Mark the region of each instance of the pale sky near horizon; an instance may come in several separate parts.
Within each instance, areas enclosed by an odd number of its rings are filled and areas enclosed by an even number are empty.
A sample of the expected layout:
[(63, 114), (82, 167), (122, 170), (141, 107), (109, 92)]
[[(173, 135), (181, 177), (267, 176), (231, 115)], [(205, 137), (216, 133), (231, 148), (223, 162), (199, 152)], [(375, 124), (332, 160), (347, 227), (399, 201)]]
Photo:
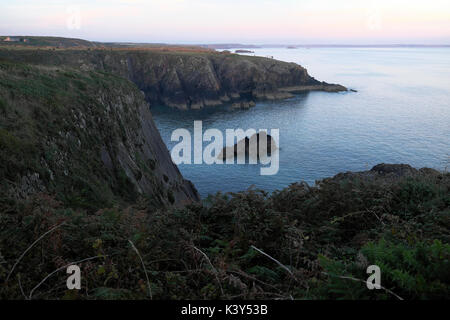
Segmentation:
[(222, 0), (80, 0), (63, 1), (43, 0), (22, 0), (14, 1), (0, 0), (0, 35), (39, 35), (73, 37), (99, 41), (158, 42), (171, 43), (233, 43), (334, 44), (450, 44), (450, 0), (430, 0), (426, 1), (410, 0)]

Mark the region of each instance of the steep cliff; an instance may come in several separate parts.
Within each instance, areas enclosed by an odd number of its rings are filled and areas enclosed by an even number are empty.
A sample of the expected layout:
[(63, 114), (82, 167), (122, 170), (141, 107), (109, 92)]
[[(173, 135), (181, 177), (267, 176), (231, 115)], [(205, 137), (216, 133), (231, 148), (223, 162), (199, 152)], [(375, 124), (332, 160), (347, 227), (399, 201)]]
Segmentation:
[(245, 56), (215, 52), (202, 52), (138, 49), (79, 49), (65, 50), (45, 49), (37, 50), (29, 49), (23, 50), (15, 49), (12, 55), (12, 50), (4, 49), (0, 50), (0, 57), (8, 57), (19, 61), (39, 64), (69, 66), (86, 71), (98, 70), (114, 73), (132, 81), (145, 93), (147, 101), (153, 104), (160, 104), (181, 109), (199, 109), (204, 107), (220, 105), (232, 101), (252, 101), (260, 99), (279, 99), (291, 97), (292, 93), (316, 90), (332, 92), (345, 91), (345, 87), (318, 81), (309, 75), (306, 69), (294, 63), (283, 62), (268, 58)]
[(0, 186), (2, 194), (17, 197), (25, 197), (31, 194), (43, 192), (57, 195), (59, 200), (74, 207), (98, 208), (124, 202), (133, 203), (139, 195), (146, 196), (154, 207), (185, 203), (200, 199), (191, 182), (185, 180), (171, 160), (170, 155), (155, 126), (147, 103), (142, 93), (134, 84), (123, 78), (109, 74), (95, 71), (81, 72), (66, 68), (62, 69), (52, 66), (34, 66), (0, 59)]

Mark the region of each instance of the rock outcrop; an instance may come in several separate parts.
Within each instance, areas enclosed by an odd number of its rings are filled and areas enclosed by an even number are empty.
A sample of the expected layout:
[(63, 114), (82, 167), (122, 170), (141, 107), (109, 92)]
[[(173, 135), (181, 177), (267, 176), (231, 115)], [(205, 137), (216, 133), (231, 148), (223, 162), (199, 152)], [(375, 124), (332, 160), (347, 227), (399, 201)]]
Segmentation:
[(139, 49), (96, 49), (88, 50), (84, 49), (60, 50), (16, 50), (12, 56), (9, 50), (2, 49), (0, 53), (0, 58), (14, 59), (18, 61), (37, 64), (68, 66), (88, 72), (93, 71), (110, 72), (128, 79), (135, 83), (145, 94), (147, 100), (151, 104), (158, 104), (180, 109), (195, 109), (235, 102), (274, 99), (282, 99), (291, 97), (296, 93), (317, 90), (331, 92), (346, 91), (345, 87), (318, 81), (309, 75), (306, 69), (294, 63), (289, 63), (267, 58), (215, 52), (195, 52), (159, 51)]
[(324, 183), (336, 182), (337, 183), (344, 180), (372, 181), (375, 181), (381, 185), (385, 183), (391, 183), (398, 180), (400, 178), (408, 177), (412, 178), (424, 176), (437, 176), (441, 175), (441, 172), (428, 168), (417, 169), (407, 164), (387, 164), (383, 163), (374, 166), (372, 169), (366, 171), (356, 172), (346, 172), (340, 173), (330, 178), (326, 178), (316, 182), (319, 186)]
[[(230, 146), (223, 148), (221, 152), (218, 156), (218, 159), (226, 160), (227, 158), (240, 157), (247, 157), (251, 156), (250, 151), (250, 143), (256, 144), (256, 158), (257, 160), (260, 156), (261, 151), (265, 155), (270, 155), (272, 151), (276, 150), (278, 148), (275, 141), (272, 136), (263, 131), (250, 136), (252, 137), (247, 137), (237, 142), (234, 146)], [(261, 146), (261, 141), (264, 143)]]
[(239, 101), (241, 102), (236, 102), (232, 104), (231, 108), (234, 109), (248, 109), (256, 106), (256, 103), (253, 101)]

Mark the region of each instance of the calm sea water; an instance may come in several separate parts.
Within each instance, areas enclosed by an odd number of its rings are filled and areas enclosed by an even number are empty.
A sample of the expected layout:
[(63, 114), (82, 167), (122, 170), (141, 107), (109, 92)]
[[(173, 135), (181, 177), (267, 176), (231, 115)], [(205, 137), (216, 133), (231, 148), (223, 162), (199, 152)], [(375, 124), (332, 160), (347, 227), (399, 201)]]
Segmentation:
[(269, 191), (284, 188), (291, 183), (303, 180), (312, 184), (318, 179), (335, 175), (340, 172), (366, 170), (379, 163), (408, 163), (415, 167), (428, 167), (444, 170), (450, 166), (450, 48), (391, 48), (387, 49), (343, 48), (312, 48), (308, 49), (256, 49), (255, 54), (261, 56), (272, 56), (276, 59), (300, 64), (308, 69), (309, 74), (322, 81), (342, 84), (359, 92), (353, 93), (335, 93), (313, 92), (300, 95), (284, 101), (260, 102), (251, 110), (232, 110), (228, 107), (211, 108), (206, 110), (185, 112), (169, 111), (165, 108), (152, 108), (155, 121), (170, 151), (176, 142), (170, 142), (171, 132), (177, 128), (185, 128), (193, 133), (193, 120), (203, 120), (203, 130), (210, 128), (222, 129), (275, 128), (280, 128), (280, 170), (276, 176), (260, 176), (260, 165), (179, 165), (182, 174), (193, 182), (203, 197), (221, 191), (241, 191), (253, 186)]

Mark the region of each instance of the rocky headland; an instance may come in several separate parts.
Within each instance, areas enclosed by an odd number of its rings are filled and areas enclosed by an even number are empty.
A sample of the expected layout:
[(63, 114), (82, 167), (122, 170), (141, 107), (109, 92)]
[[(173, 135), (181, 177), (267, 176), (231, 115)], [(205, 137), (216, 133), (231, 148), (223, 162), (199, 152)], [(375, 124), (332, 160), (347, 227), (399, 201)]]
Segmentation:
[(305, 68), (299, 65), (262, 57), (247, 56), (211, 51), (197, 51), (176, 49), (156, 50), (145, 48), (93, 48), (79, 49), (31, 48), (23, 49), (0, 48), (0, 58), (38, 65), (48, 65), (64, 68), (74, 68), (82, 72), (95, 71), (112, 73), (132, 81), (145, 95), (147, 101), (152, 105), (163, 105), (183, 110), (196, 109), (238, 102), (253, 103), (258, 100), (286, 99), (294, 94), (309, 91), (339, 92), (348, 90), (343, 86), (321, 82), (310, 76)]

